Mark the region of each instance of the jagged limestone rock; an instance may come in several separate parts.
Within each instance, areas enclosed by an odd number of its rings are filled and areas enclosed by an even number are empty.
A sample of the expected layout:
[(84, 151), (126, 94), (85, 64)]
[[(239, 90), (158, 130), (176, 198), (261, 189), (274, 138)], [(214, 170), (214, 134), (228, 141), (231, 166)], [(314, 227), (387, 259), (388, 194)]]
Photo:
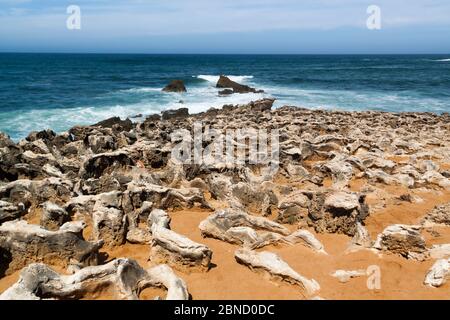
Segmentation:
[(395, 224), (388, 227), (380, 234), (378, 236), (373, 247), (374, 248), (383, 251), (389, 251), (407, 258), (416, 258), (420, 255), (426, 254), (427, 250), (425, 241), (420, 233), (421, 227), (417, 226)]
[(125, 242), (127, 233), (127, 220), (125, 215), (123, 211), (119, 209), (113, 207), (97, 206), (96, 204), (93, 214), (92, 218), (93, 224), (93, 233), (96, 239), (104, 241), (105, 246), (110, 247), (120, 246)]
[(58, 230), (62, 225), (70, 220), (70, 216), (65, 209), (52, 202), (48, 201), (42, 205), (43, 209), (40, 223), (43, 227), (49, 230)]
[(240, 244), (244, 242), (227, 232), (230, 228), (237, 227), (247, 227), (258, 230), (268, 231), (274, 233), (278, 233), (282, 235), (288, 235), (289, 231), (287, 228), (266, 218), (253, 216), (239, 210), (231, 209), (227, 209), (216, 212), (200, 223), (199, 227), (204, 237), (212, 237), (223, 241)]
[(29, 224), (25, 221), (12, 221), (3, 223), (0, 227), (0, 248), (9, 253), (11, 260), (8, 267), (7, 274), (11, 273), (33, 262), (56, 263), (66, 266), (70, 264), (77, 264), (82, 266), (95, 265), (98, 263), (98, 250), (102, 245), (102, 241), (94, 243), (83, 240), (82, 232), (85, 227), (84, 222), (69, 222), (65, 224), (57, 231), (51, 231), (44, 229), (37, 225), (33, 225)]
[(26, 212), (24, 203), (15, 204), (5, 201), (1, 201), (0, 199), (0, 224), (6, 221), (14, 220), (20, 218)]
[(308, 224), (315, 228), (315, 231), (321, 233), (343, 233), (350, 236), (354, 236), (357, 230), (357, 223), (364, 221), (368, 214), (368, 207), (365, 202), (365, 196), (354, 192), (338, 191), (332, 191), (314, 193), (308, 192), (307, 194), (310, 200), (308, 219)]
[(424, 217), (422, 221), (422, 224), (426, 227), (437, 225), (450, 225), (450, 202), (443, 205), (437, 206)]
[(141, 291), (148, 287), (165, 287), (168, 291), (167, 300), (187, 300), (189, 296), (185, 282), (176, 276), (174, 272), (166, 265), (160, 265), (146, 271), (134, 260), (119, 258), (101, 266), (86, 267), (76, 272), (72, 275), (61, 275), (44, 264), (32, 264), (22, 270), (19, 281), (0, 295), (0, 300), (11, 300), (72, 299), (80, 299), (90, 294), (95, 294), (101, 288), (112, 287), (116, 299), (137, 300)]

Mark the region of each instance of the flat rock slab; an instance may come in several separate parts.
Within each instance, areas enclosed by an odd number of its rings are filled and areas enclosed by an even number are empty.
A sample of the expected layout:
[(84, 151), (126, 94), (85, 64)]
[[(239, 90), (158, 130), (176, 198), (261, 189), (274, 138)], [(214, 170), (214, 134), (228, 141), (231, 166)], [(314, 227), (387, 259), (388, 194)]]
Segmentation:
[(273, 253), (265, 251), (263, 252), (258, 252), (246, 249), (240, 249), (235, 252), (235, 258), (238, 263), (248, 266), (251, 270), (260, 270), (268, 273), (272, 277), (299, 286), (306, 297), (311, 297), (316, 294), (320, 289), (320, 285), (313, 279), (307, 279), (299, 274), (277, 255)]

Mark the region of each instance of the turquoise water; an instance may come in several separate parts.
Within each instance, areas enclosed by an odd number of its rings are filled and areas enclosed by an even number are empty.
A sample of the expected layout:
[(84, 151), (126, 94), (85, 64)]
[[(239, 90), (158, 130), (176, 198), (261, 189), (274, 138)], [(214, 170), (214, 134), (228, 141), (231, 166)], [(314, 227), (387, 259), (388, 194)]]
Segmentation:
[[(128, 117), (138, 114), (148, 115), (165, 109), (186, 106), (194, 113), (232, 103), (244, 103), (263, 97), (277, 97), (276, 107), (288, 104), (307, 107), (352, 110), (364, 110), (450, 112), (450, 55), (355, 55), (189, 55), (89, 55), (53, 54), (0, 54), (0, 130), (17, 140), (26, 136), (30, 131), (50, 128), (58, 132), (64, 131), (77, 124), (90, 124), (112, 116)], [(266, 94), (247, 94), (218, 97), (215, 83), (220, 74), (225, 74), (237, 81), (265, 90)], [(182, 94), (164, 93), (160, 90), (172, 79), (181, 79), (185, 81), (189, 93)]]

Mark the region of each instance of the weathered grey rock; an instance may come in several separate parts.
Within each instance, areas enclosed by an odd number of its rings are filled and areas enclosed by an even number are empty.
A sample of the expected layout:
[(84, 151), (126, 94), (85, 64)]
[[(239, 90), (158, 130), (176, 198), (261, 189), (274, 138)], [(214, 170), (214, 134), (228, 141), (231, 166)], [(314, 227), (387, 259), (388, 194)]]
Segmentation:
[(401, 255), (406, 258), (414, 258), (418, 255), (425, 254), (427, 250), (424, 238), (420, 235), (421, 226), (413, 226), (396, 224), (388, 227), (380, 234), (379, 234), (373, 247), (376, 249), (384, 251), (389, 251), (393, 253)]
[(450, 189), (450, 179), (446, 178), (436, 171), (428, 171), (423, 175), (422, 179), (431, 184), (437, 185), (445, 189)]
[(170, 267), (166, 265), (159, 265), (154, 267), (147, 270), (149, 276), (154, 286), (164, 286), (167, 290), (166, 300), (189, 300), (189, 295), (188, 291), (187, 286), (184, 280), (178, 277)]
[(42, 213), (40, 224), (47, 230), (57, 230), (66, 222), (70, 221), (70, 217), (66, 210), (54, 203), (48, 201), (43, 204), (42, 207), (43, 208)]
[(357, 222), (356, 226), (356, 230), (355, 234), (352, 239), (351, 246), (353, 246), (353, 248), (371, 248), (373, 244), (372, 239), (371, 241), (370, 235), (367, 229), (359, 222)]
[(283, 226), (268, 219), (249, 215), (239, 210), (227, 209), (225, 210), (219, 211), (209, 217), (200, 223), (199, 227), (203, 237), (212, 237), (224, 241), (237, 244), (242, 244), (248, 241), (249, 237), (245, 237), (246, 240), (237, 237), (238, 233), (228, 232), (230, 228), (243, 227), (248, 227), (255, 230), (259, 230), (268, 231), (272, 233), (277, 233), (283, 235), (289, 235), (289, 230)]
[(155, 264), (166, 263), (178, 269), (185, 270), (197, 269), (203, 271), (209, 270), (212, 257), (212, 251), (207, 246), (195, 242), (164, 227), (154, 224), (152, 227), (152, 242), (150, 256), (150, 260)]
[(148, 225), (150, 229), (151, 229), (153, 225), (155, 225), (170, 229), (170, 225), (171, 219), (167, 212), (163, 210), (157, 209), (153, 209), (150, 214), (148, 218)]
[(357, 223), (364, 221), (368, 214), (368, 207), (365, 201), (365, 196), (357, 193), (341, 191), (330, 191), (328, 192), (309, 193), (310, 201), (308, 219), (308, 224), (315, 228), (316, 232), (323, 233), (343, 233), (351, 236), (355, 236)]
[(20, 203), (16, 205), (5, 201), (0, 201), (0, 224), (6, 221), (14, 220), (19, 218), (26, 212), (24, 203)]
[(254, 249), (260, 248), (270, 244), (274, 244), (282, 241), (285, 242), (284, 237), (279, 234), (271, 232), (257, 232), (253, 229), (249, 227), (230, 227), (226, 232), (226, 236), (232, 239), (236, 242), (247, 248)]
[(431, 268), (428, 272), (425, 278), (424, 283), (426, 285), (434, 287), (440, 287), (446, 283), (446, 282), (450, 277), (450, 259), (443, 259), (436, 261), (436, 262)]
[(301, 292), (307, 297), (311, 297), (316, 294), (320, 289), (319, 284), (313, 279), (308, 279), (302, 276), (295, 271), (284, 261), (277, 255), (273, 253), (265, 251), (263, 252), (258, 252), (246, 249), (240, 249), (235, 252), (235, 258), (238, 263), (248, 266), (251, 270), (267, 272), (270, 276), (292, 284), (297, 285), (301, 288)]
[(306, 230), (298, 230), (283, 239), (288, 242), (293, 244), (300, 243), (318, 252), (326, 254), (325, 248), (324, 247), (322, 243), (310, 232)]
[(150, 234), (149, 230), (145, 230), (140, 228), (135, 227), (133, 228), (129, 228), (126, 236), (126, 240), (131, 243), (134, 244), (150, 244), (152, 240), (151, 234)]
[(178, 278), (168, 266), (163, 265), (157, 266), (146, 271), (134, 260), (119, 258), (105, 265), (84, 268), (71, 275), (61, 275), (44, 264), (32, 264), (22, 270), (19, 281), (0, 295), (0, 300), (11, 300), (74, 299), (79, 299), (97, 293), (98, 288), (112, 287), (116, 299), (137, 300), (141, 291), (148, 287), (164, 287), (168, 289), (167, 300), (187, 300), (189, 296), (186, 285), (182, 279)]
[(427, 227), (435, 225), (450, 225), (450, 203), (448, 203), (443, 205), (435, 207), (432, 211), (427, 214), (422, 221), (422, 224), (426, 227)]
[(17, 180), (0, 187), (0, 199), (6, 199), (10, 202), (17, 204), (23, 203), (27, 207), (33, 204), (37, 205), (48, 200), (60, 199), (62, 201), (66, 201), (71, 197), (72, 193), (73, 184), (70, 180), (51, 177), (41, 180)]
[(33, 262), (56, 263), (66, 266), (70, 264), (77, 264), (83, 266), (96, 265), (98, 258), (98, 250), (102, 245), (101, 241), (95, 243), (89, 242), (83, 239), (82, 232), (85, 227), (84, 222), (69, 222), (65, 224), (57, 231), (52, 231), (46, 230), (36, 225), (31, 225), (24, 221), (12, 221), (3, 223), (0, 227), (0, 248), (9, 253), (11, 260), (8, 267), (7, 274), (11, 273)]
[(83, 164), (82, 168), (80, 171), (80, 177), (84, 179), (93, 178), (100, 178), (103, 174), (107, 174), (117, 169), (130, 167), (134, 165), (134, 163), (127, 152), (123, 150), (118, 150), (113, 152), (103, 153), (94, 155), (86, 160)]
[(92, 215), (93, 227), (93, 233), (96, 239), (104, 241), (105, 246), (110, 247), (120, 246), (125, 242), (127, 233), (127, 218), (123, 211), (119, 209), (112, 207), (101, 206), (96, 204), (94, 211)]
[(343, 189), (347, 187), (353, 175), (353, 166), (348, 162), (347, 162), (339, 157), (327, 163), (322, 167), (326, 170), (330, 172), (332, 179), (333, 184), (332, 188), (339, 190)]
[(307, 196), (301, 191), (295, 191), (282, 199), (278, 207), (279, 213), (277, 218), (277, 222), (282, 223), (293, 224), (299, 222), (306, 221), (308, 213), (309, 200)]
[(145, 202), (151, 202), (153, 207), (165, 209), (172, 208), (192, 208), (195, 204), (199, 204), (203, 208), (211, 209), (210, 205), (206, 200), (202, 191), (196, 188), (170, 188), (142, 181), (133, 181), (128, 184), (127, 190), (124, 192), (122, 205), (124, 210), (127, 214), (131, 214), (142, 207)]

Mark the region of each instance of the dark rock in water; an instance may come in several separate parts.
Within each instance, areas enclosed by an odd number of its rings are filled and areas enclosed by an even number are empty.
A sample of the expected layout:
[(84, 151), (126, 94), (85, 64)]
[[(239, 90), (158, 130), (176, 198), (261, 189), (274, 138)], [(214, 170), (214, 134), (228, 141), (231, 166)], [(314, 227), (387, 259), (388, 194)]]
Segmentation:
[(179, 108), (181, 109), (173, 110), (169, 110), (162, 112), (162, 120), (177, 119), (181, 119), (185, 118), (189, 116), (189, 112), (188, 108)]
[(219, 90), (219, 95), (230, 95), (234, 93), (235, 92), (231, 89), (225, 89), (220, 91)]
[(120, 131), (129, 131), (133, 128), (133, 124), (131, 120), (127, 118), (126, 120), (121, 120), (120, 117), (113, 117), (99, 122), (94, 125), (95, 126), (103, 127), (104, 128), (113, 128), (113, 127), (117, 128), (116, 124), (118, 127), (124, 129)]
[(136, 115), (130, 117), (133, 118), (140, 118), (144, 115), (140, 114), (136, 114)]
[(170, 82), (162, 91), (169, 92), (187, 92), (186, 88), (183, 81), (181, 80), (174, 80)]
[(232, 89), (232, 93), (231, 90), (225, 90), (221, 91), (223, 93), (222, 94), (241, 93), (262, 93), (265, 91), (261, 90), (257, 90), (254, 88), (250, 87), (246, 85), (243, 85), (233, 81), (227, 77), (222, 75), (219, 79), (216, 86), (218, 88), (225, 88)]

